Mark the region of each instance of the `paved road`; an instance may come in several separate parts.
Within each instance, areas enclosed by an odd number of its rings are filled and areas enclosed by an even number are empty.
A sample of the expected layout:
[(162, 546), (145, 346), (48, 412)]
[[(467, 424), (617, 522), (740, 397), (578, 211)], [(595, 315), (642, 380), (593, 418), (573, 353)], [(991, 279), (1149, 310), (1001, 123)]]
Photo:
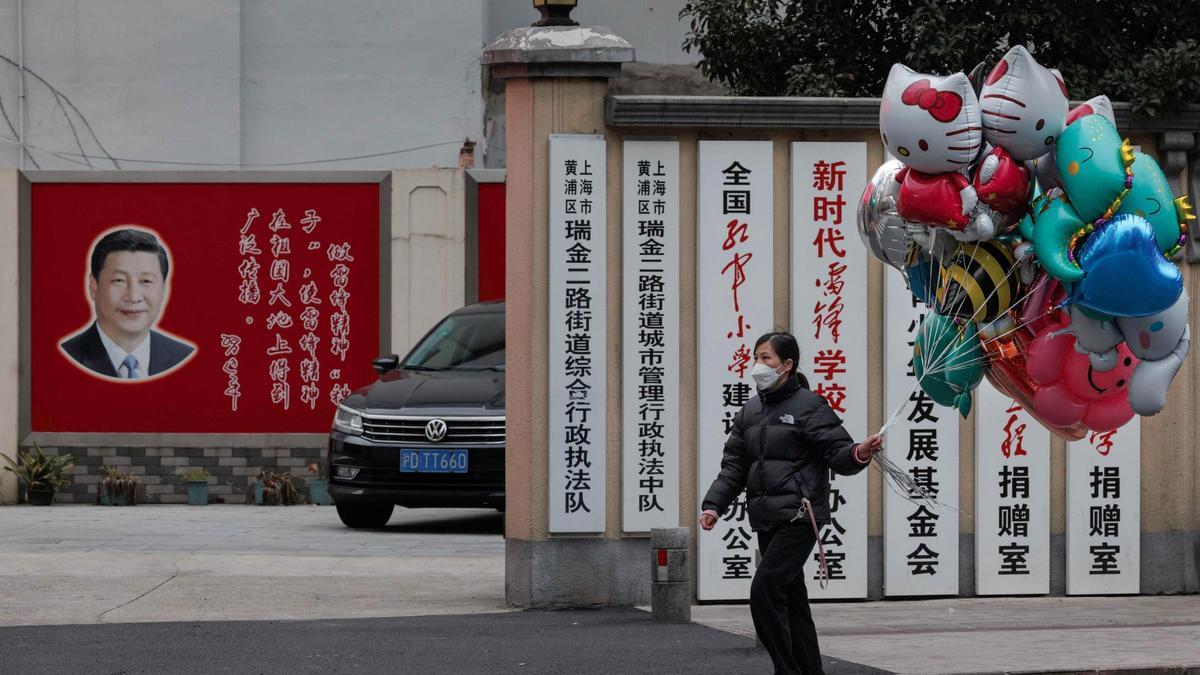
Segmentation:
[(0, 507), (0, 532), (4, 532), (0, 560), (0, 625), (370, 617), (510, 611), (504, 601), (502, 515), (488, 510), (397, 510), (387, 528), (379, 531), (350, 530), (341, 525), (332, 506), (253, 507), (240, 505), (104, 507), (63, 505), (52, 507)]
[[(646, 613), (634, 609), (535, 611), (464, 616), (285, 622), (190, 623), (0, 628), (0, 654), (5, 655), (3, 670), (15, 673), (311, 673), (592, 673), (717, 674), (770, 673), (771, 661), (750, 639), (695, 624), (673, 625), (654, 623)], [(882, 671), (827, 659), (825, 669), (831, 675), (878, 673)]]
[[(813, 611), (823, 654), (901, 673), (971, 673), (1081, 671), (1193, 667), (1187, 672), (1200, 674), (1200, 595), (1180, 596), (985, 598), (814, 604)], [(693, 619), (699, 623), (746, 636), (755, 635), (746, 605), (694, 606)]]

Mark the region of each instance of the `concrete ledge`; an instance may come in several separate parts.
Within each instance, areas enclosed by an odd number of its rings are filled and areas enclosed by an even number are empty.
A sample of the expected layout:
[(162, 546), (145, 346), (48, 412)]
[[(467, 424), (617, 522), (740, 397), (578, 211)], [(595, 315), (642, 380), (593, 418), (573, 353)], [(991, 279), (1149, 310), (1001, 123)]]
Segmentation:
[(647, 538), (605, 539), (577, 539), (532, 540), (508, 539), (505, 543), (505, 590), (507, 604), (522, 607), (638, 606), (651, 604), (650, 564), (650, 544)]
[(482, 65), (494, 65), (519, 63), (532, 64), (565, 63), (587, 63), (596, 64), (629, 62), (635, 60), (635, 49), (630, 43), (603, 26), (526, 26), (504, 32), (484, 49), (481, 58)]
[[(789, 129), (877, 129), (879, 98), (734, 97), (706, 96), (616, 95), (606, 99), (606, 123), (615, 128), (653, 127), (758, 128)], [(1133, 114), (1128, 103), (1113, 103), (1118, 128), (1123, 131), (1192, 133), (1200, 131), (1200, 106), (1191, 106), (1188, 110), (1159, 118), (1150, 118)]]

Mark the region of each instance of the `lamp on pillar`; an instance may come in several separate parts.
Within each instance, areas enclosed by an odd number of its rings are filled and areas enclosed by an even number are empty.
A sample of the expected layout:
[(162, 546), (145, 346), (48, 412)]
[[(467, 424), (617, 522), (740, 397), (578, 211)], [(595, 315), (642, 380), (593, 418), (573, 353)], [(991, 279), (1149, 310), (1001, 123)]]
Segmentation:
[(536, 27), (557, 26), (577, 26), (580, 24), (570, 17), (571, 11), (578, 5), (577, 0), (533, 0), (533, 5), (541, 14), (542, 18), (532, 25)]

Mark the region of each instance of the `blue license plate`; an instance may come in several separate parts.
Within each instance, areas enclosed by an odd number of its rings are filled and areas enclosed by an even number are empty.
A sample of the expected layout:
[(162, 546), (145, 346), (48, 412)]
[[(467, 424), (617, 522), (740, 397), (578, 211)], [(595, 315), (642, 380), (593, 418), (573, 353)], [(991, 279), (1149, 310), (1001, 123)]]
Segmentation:
[(400, 471), (404, 473), (468, 473), (468, 451), (464, 449), (402, 449), (400, 453)]

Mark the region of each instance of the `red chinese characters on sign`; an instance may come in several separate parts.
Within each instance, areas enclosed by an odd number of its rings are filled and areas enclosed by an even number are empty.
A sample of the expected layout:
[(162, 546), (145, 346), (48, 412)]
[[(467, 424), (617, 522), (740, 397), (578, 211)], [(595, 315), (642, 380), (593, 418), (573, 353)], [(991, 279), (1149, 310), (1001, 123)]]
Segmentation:
[(816, 235), (812, 241), (817, 259), (826, 264), (814, 281), (814, 286), (821, 290), (821, 297), (815, 301), (810, 322), (813, 338), (821, 348), (816, 349), (812, 357), (813, 372), (820, 377), (813, 391), (825, 398), (835, 411), (845, 414), (846, 388), (837, 376), (845, 373), (845, 355), (840, 347), (842, 316), (845, 307), (843, 299), (847, 266), (842, 260), (847, 255), (843, 244), (845, 237), (840, 228), (845, 198), (844, 194), (845, 162), (818, 160), (811, 167), (812, 188), (821, 194), (813, 196), (811, 218), (816, 228)]
[(1023, 456), (1028, 454), (1023, 447), (1024, 433), (1027, 427), (1026, 423), (1019, 423), (1018, 413), (1022, 411), (1022, 407), (1014, 401), (1006, 411), (1009, 416), (1004, 428), (1005, 437), (1001, 444), (1001, 452), (1006, 459), (1015, 456)]
[(996, 556), (1000, 561), (998, 572), (999, 576), (1029, 576), (1032, 572), (1028, 562), (1031, 549), (1030, 530), (1032, 509), (1030, 504), (1031, 492), (1031, 469), (1026, 460), (1016, 460), (1017, 457), (1028, 456), (1023, 444), (1027, 424), (1020, 421), (1019, 415), (1023, 410), (1019, 403), (1013, 400), (1006, 410), (1008, 416), (1000, 446), (1001, 453), (1008, 462), (1003, 464), (996, 476), (1000, 504), (997, 511), (996, 536), (1001, 540), (996, 549)]
[[(846, 259), (845, 236), (840, 228), (846, 203), (844, 192), (845, 162), (818, 160), (811, 167), (812, 188), (818, 193), (811, 200), (811, 220), (817, 232), (811, 242), (818, 261), (814, 285), (821, 293), (814, 302), (810, 322), (814, 344), (811, 364), (815, 382), (813, 391), (825, 399), (832, 410), (841, 415), (847, 415), (846, 401), (849, 393), (843, 381), (846, 371), (847, 356), (841, 345), (847, 267)], [(844, 502), (834, 478), (831, 524), (822, 529), (821, 539), (828, 548), (830, 579), (843, 581), (846, 577), (842, 567), (846, 555), (841, 538), (847, 531), (838, 520), (840, 504)]]
[[(32, 188), (32, 361), (31, 422), (35, 431), (131, 433), (328, 433), (335, 402), (376, 378), (369, 363), (379, 352), (379, 185), (371, 183), (127, 183), (43, 184)], [(127, 224), (153, 233), (169, 255), (165, 298), (151, 329), (194, 344), (194, 356), (181, 365), (133, 383), (91, 376), (56, 348), (64, 337), (91, 323), (94, 312), (87, 292), (88, 258), (101, 233)]]
[(1106, 432), (1092, 432), (1089, 437), (1089, 442), (1100, 456), (1108, 456), (1113, 445), (1113, 437), (1117, 432), (1117, 430), (1111, 430)]

